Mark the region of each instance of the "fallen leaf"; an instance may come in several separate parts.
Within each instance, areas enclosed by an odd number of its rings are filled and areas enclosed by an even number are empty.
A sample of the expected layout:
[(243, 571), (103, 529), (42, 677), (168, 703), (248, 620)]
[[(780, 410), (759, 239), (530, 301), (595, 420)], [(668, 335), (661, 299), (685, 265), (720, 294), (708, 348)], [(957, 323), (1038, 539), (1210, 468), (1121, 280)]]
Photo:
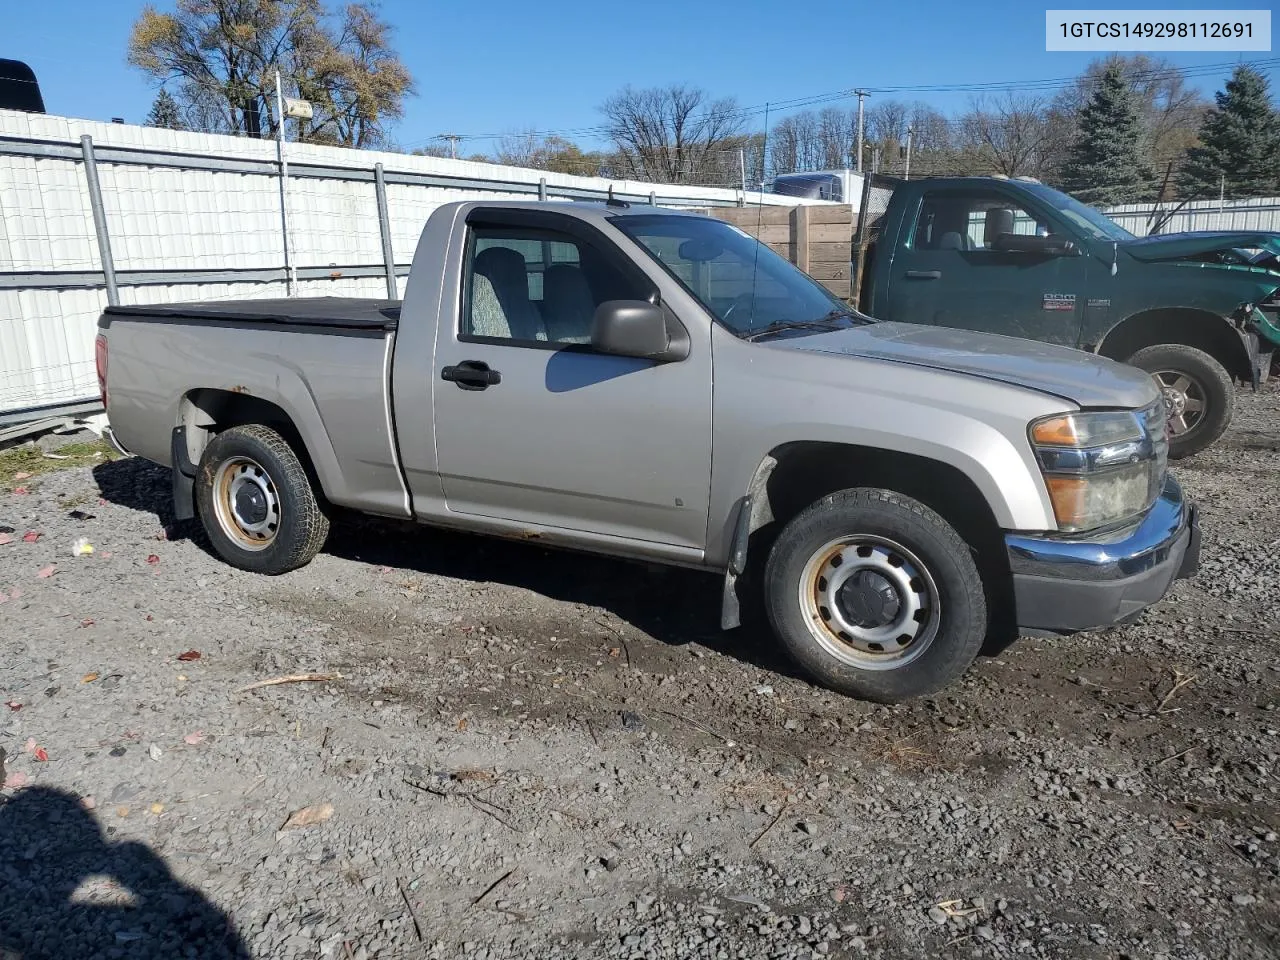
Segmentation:
[(68, 518), (80, 521), (84, 521), (96, 519), (95, 515), (87, 513), (76, 508), (68, 513)]
[(16, 789), (25, 786), (30, 782), (28, 775), (22, 772), (14, 772), (8, 774), (3, 783), (3, 787), (9, 789)]
[(164, 804), (157, 802), (151, 804), (149, 809), (152, 814), (158, 815), (162, 813), (164, 809)]
[(197, 745), (201, 743), (205, 740), (205, 736), (202, 731), (199, 730), (184, 736), (184, 742), (189, 745)]
[(388, 574), (392, 572), (392, 568), (388, 566), (380, 566), (378, 570), (379, 574)]
[(609, 649), (609, 655), (611, 658), (615, 658), (619, 657), (621, 653), (621, 648), (615, 647)]
[(86, 538), (78, 538), (73, 544), (71, 550), (73, 556), (79, 557), (92, 555), (95, 549), (90, 541)]
[(53, 576), (56, 571), (56, 565), (51, 564), (41, 569), (37, 574), (38, 578), (48, 578)]
[(302, 808), (294, 812), (290, 815), (281, 829), (306, 827), (327, 821), (332, 815), (334, 811), (333, 805), (328, 802)]
[(0, 533), (0, 545), (5, 545), (9, 544), (13, 542), (12, 536), (7, 533)]
[(12, 493), (16, 495), (27, 495), (31, 492), (27, 487), (23, 486), (19, 486), (12, 489)]
[(82, 808), (86, 810), (94, 810), (96, 807), (96, 801), (94, 797), (90, 795), (86, 795), (81, 798), (80, 803)]
[(33, 475), (29, 472), (22, 471), (14, 474), (13, 480), (20, 481), (28, 479)]
[(159, 761), (163, 755), (163, 751), (158, 745), (153, 743), (148, 747), (148, 753), (151, 760), (155, 761)]
[(82, 677), (81, 682), (85, 684), (93, 682), (99, 678), (99, 672), (91, 672), (86, 674)]
[(129, 808), (126, 806), (118, 806), (115, 811), (117, 816), (121, 818), (126, 818), (129, 814)]
[(29, 530), (22, 537), (23, 542), (30, 543), (36, 543), (40, 539), (41, 535), (38, 531)]
[(11, 711), (15, 712), (21, 710), (23, 706), (22, 702), (14, 701), (6, 701), (5, 706)]
[(460, 718), (457, 723), (457, 731), (462, 732), (466, 730), (468, 725), (468, 721), (465, 716)]
[(80, 625), (83, 629), (94, 625), (96, 622), (93, 618), (87, 618), (82, 620)]
[(49, 758), (46, 750), (42, 747), (37, 747), (33, 752), (35, 760), (39, 762), (47, 762)]
[(151, 554), (147, 556), (146, 562), (149, 564), (154, 565), (158, 564), (160, 561), (159, 555)]
[(201, 653), (198, 651), (193, 649), (186, 652), (179, 654), (176, 659), (181, 662), (188, 662), (201, 659)]

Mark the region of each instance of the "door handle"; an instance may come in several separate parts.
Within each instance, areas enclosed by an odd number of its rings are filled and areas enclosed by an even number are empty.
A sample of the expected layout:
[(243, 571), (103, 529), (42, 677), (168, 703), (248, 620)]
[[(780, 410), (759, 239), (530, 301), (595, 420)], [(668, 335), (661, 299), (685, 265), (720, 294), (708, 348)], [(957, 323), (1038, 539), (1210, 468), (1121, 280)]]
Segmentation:
[(482, 390), (501, 383), (501, 376), (500, 372), (490, 369), (486, 362), (468, 360), (452, 366), (447, 366), (442, 369), (441, 376), (443, 380), (456, 383), (459, 388), (466, 390)]
[(940, 279), (942, 274), (940, 270), (908, 270), (905, 275), (907, 278), (918, 279)]

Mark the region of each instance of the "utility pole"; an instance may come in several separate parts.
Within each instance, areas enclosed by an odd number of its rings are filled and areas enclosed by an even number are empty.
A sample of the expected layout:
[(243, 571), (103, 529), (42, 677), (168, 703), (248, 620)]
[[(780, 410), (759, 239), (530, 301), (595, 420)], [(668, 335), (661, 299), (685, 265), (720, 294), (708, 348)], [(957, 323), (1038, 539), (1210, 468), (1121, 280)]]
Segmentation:
[(869, 94), (868, 90), (858, 89), (854, 91), (858, 99), (857, 130), (857, 150), (855, 162), (855, 172), (861, 174), (863, 170), (864, 126), (864, 100)]
[(443, 133), (434, 138), (438, 140), (448, 141), (450, 146), (450, 159), (457, 159), (456, 149), (457, 144), (462, 138), (460, 135), (449, 133)]
[(739, 148), (739, 152), (741, 179), (741, 187), (745, 199), (745, 194), (747, 190), (747, 181), (745, 165), (745, 151), (743, 148)]
[(905, 157), (904, 180), (909, 180), (911, 162), (911, 158), (913, 131), (913, 127), (908, 127), (906, 134), (906, 146)]
[(280, 71), (276, 69), (275, 76), (277, 111), (277, 132), (278, 158), (281, 172), (280, 189), (284, 259), (286, 274), (287, 294), (292, 297), (297, 293), (297, 272), (292, 256), (287, 194), (288, 176), (288, 166), (285, 151), (285, 136), (286, 120)]

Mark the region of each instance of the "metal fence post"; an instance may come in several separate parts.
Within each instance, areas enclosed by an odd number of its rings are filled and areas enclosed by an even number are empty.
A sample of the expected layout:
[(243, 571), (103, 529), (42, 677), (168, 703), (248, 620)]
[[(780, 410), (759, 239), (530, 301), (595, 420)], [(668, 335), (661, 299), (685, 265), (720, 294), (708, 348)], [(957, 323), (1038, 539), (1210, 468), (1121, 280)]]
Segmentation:
[(539, 179), (538, 197), (540, 201), (547, 201), (547, 182), (545, 176)]
[(649, 197), (649, 205), (653, 206), (657, 206), (656, 196), (656, 192), (650, 192)]
[(398, 299), (398, 289), (393, 252), (390, 222), (383, 163), (376, 163), (374, 168), (376, 197), (388, 299)]
[(105, 280), (108, 304), (112, 306), (119, 306), (119, 300), (114, 265), (93, 144), (91, 135), (81, 135), (81, 145), (86, 178), (102, 268)]

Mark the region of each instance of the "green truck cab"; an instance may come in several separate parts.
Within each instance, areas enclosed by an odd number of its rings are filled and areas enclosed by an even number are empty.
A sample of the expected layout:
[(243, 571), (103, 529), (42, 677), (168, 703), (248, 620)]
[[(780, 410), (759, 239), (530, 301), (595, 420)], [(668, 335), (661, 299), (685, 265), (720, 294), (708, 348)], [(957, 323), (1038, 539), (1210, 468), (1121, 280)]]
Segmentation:
[[(882, 186), (865, 190), (855, 249), (867, 251), (855, 269), (855, 295), (862, 311), (874, 317), (996, 333), (1076, 347), (1141, 367), (1160, 381), (1169, 415), (1172, 457), (1191, 455), (1214, 442), (1230, 424), (1235, 380), (1257, 386), (1269, 370), (1272, 352), (1280, 343), (1280, 234), (1264, 232), (1194, 233), (1138, 238), (1100, 212), (1036, 181), (993, 177), (960, 177), (895, 182), (885, 202)], [(885, 214), (873, 220), (877, 205)]]

